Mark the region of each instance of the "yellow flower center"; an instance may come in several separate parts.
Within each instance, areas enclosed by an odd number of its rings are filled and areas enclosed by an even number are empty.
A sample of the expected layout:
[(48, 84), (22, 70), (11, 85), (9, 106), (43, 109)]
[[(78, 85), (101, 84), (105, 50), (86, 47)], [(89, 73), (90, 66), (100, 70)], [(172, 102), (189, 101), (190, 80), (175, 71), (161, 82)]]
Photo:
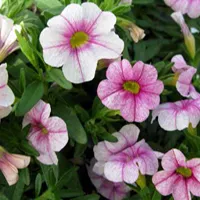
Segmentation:
[(128, 81), (124, 83), (123, 86), (124, 90), (126, 90), (132, 93), (133, 94), (138, 94), (140, 90), (140, 86), (137, 82), (133, 81)]
[(192, 172), (191, 169), (183, 167), (180, 167), (176, 169), (176, 173), (180, 174), (181, 175), (186, 178), (188, 178), (192, 176)]
[(77, 32), (71, 37), (70, 42), (72, 48), (78, 48), (87, 43), (89, 38), (89, 37), (86, 33), (81, 31), (82, 32)]
[(48, 134), (48, 130), (46, 128), (42, 128), (42, 132), (44, 135)]

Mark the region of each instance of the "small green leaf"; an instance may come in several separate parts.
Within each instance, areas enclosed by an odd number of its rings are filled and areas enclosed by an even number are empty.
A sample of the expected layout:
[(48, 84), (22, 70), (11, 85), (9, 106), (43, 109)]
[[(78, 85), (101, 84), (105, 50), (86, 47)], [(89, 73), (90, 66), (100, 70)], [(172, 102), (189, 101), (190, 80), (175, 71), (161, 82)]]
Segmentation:
[(64, 76), (62, 71), (58, 69), (54, 68), (52, 68), (48, 71), (47, 72), (50, 78), (54, 81), (60, 86), (65, 89), (70, 90), (68, 89), (72, 89), (72, 84), (67, 80), (66, 79)]
[(40, 173), (38, 173), (35, 180), (35, 195), (36, 197), (39, 196), (42, 186), (42, 177)]
[(81, 196), (81, 197), (74, 198), (71, 200), (99, 200), (100, 198), (100, 196), (96, 194), (90, 194), (92, 195)]
[(24, 141), (25, 142), (20, 143), (20, 149), (26, 153), (27, 154), (31, 156), (37, 156), (35, 157), (39, 156), (39, 154), (29, 143)]
[(161, 200), (162, 197), (161, 194), (159, 194), (156, 190), (153, 195), (152, 200)]
[(34, 82), (28, 85), (23, 94), (20, 100), (17, 105), (15, 113), (16, 113), (16, 116), (22, 116), (26, 113), (42, 98), (44, 91), (44, 87), (42, 82), (40, 81), (34, 81)]
[(62, 6), (61, 2), (58, 0), (36, 0), (36, 4), (37, 6), (40, 10), (44, 10), (60, 6)]
[(12, 200), (21, 200), (24, 190), (24, 186), (25, 186), (23, 181), (21, 177), (20, 177), (15, 187), (14, 194), (13, 192)]
[(23, 169), (22, 168), (21, 175), (20, 173), (23, 182), (25, 185), (29, 185), (30, 183), (30, 178), (29, 169), (27, 168)]

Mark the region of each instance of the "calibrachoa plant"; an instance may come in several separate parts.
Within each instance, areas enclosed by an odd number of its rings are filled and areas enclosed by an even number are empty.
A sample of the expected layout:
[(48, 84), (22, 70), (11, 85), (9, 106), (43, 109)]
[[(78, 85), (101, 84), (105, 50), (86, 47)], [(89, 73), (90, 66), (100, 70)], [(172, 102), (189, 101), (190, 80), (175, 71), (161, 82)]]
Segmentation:
[(0, 0), (0, 200), (107, 200), (196, 200), (200, 198), (200, 45), (200, 0), (59, 0)]

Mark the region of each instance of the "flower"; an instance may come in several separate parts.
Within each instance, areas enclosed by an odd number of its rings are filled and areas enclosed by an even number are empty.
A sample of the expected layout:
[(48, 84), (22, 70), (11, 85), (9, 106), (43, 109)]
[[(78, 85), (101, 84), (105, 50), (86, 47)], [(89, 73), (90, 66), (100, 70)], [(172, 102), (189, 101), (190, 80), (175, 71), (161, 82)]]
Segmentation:
[(131, 124), (123, 126), (120, 131), (112, 134), (119, 140), (115, 143), (107, 142), (108, 141), (99, 142), (94, 148), (94, 154), (97, 161), (94, 166), (93, 171), (100, 175), (104, 175), (109, 181), (116, 182), (124, 182), (132, 184), (135, 183), (138, 178), (140, 173), (143, 175), (147, 174), (148, 175), (153, 175), (157, 171), (158, 167), (158, 161), (156, 153), (152, 150), (150, 146), (143, 140), (136, 142), (138, 138), (140, 129), (136, 125)]
[(200, 198), (200, 160), (199, 158), (195, 158), (187, 161), (185, 157), (181, 151), (177, 149), (173, 149), (169, 151), (163, 156), (162, 162), (162, 166), (164, 170), (158, 172), (154, 175), (152, 180), (156, 188), (162, 195), (166, 196), (170, 194), (172, 194), (174, 200), (191, 200), (191, 196), (190, 192), (195, 196), (199, 196)]
[(7, 64), (1, 64), (0, 67), (0, 119), (4, 118), (5, 117), (10, 113), (12, 109), (11, 106), (13, 103), (15, 99), (14, 95), (12, 91), (8, 85), (7, 86), (8, 80), (8, 73), (6, 67), (7, 69)]
[(189, 17), (194, 18), (198, 18), (200, 15), (200, 8), (199, 3), (200, 5), (200, 0), (164, 0), (167, 5), (171, 7), (174, 11), (179, 11), (183, 14), (188, 14)]
[(18, 169), (22, 169), (27, 167), (29, 165), (30, 161), (30, 157), (28, 156), (21, 155), (17, 154), (11, 154), (7, 152), (4, 148), (0, 146), (0, 168), (9, 185), (11, 185), (15, 184), (18, 180), (19, 176), (18, 175)]
[(132, 23), (128, 29), (129, 29), (131, 37), (135, 43), (137, 43), (145, 37), (145, 35), (144, 30), (137, 26), (136, 24)]
[(1, 34), (0, 41), (0, 62), (2, 62), (5, 58), (19, 47), (17, 41), (16, 42), (17, 38), (15, 32), (16, 29), (19, 33), (21, 30), (21, 26), (12, 24), (14, 23), (12, 19), (7, 18), (6, 16), (0, 15), (0, 36)]
[(195, 39), (191, 32), (190, 31), (190, 30), (185, 22), (185, 21), (182, 14), (180, 12), (176, 12), (171, 15), (171, 16), (177, 24), (181, 27), (184, 37), (185, 44), (189, 53), (192, 58), (194, 58), (196, 53), (196, 50)]
[(125, 198), (131, 190), (126, 184), (122, 182), (118, 183), (115, 183), (108, 180), (103, 176), (101, 176), (95, 173), (92, 169), (94, 165), (95, 161), (95, 159), (92, 159), (89, 167), (87, 167), (89, 178), (90, 176), (91, 181), (96, 188), (98, 193), (99, 193), (106, 198), (110, 200), (121, 200)]
[(139, 122), (146, 120), (149, 115), (149, 110), (155, 108), (159, 105), (160, 99), (159, 95), (163, 90), (164, 87), (162, 82), (157, 79), (157, 72), (154, 66), (146, 64), (140, 61), (138, 62), (132, 67), (128, 61), (125, 59), (118, 62), (113, 62), (108, 68), (106, 73), (107, 79), (100, 82), (97, 91), (99, 97), (104, 105), (110, 109), (119, 110), (121, 111), (121, 114), (124, 119), (130, 122), (134, 121)]
[(25, 116), (23, 120), (23, 127), (28, 126), (26, 125), (31, 124), (31, 128), (28, 137), (28, 139), (33, 146), (40, 154), (40, 156), (36, 158), (41, 162), (45, 164), (57, 164), (58, 162), (55, 152), (58, 152), (67, 144), (68, 140), (68, 135), (67, 128), (65, 123), (61, 118), (57, 117), (49, 117), (50, 115), (51, 109), (50, 104), (44, 102), (44, 101), (40, 100)]
[(48, 27), (43, 30), (40, 36), (40, 42), (43, 48), (43, 55), (46, 63), (54, 67), (58, 67), (63, 66), (63, 73), (68, 80), (74, 83), (80, 83), (92, 80), (94, 77), (98, 60), (103, 59), (111, 59), (118, 58), (123, 50), (124, 46), (124, 42), (112, 31), (116, 22), (116, 17), (110, 12), (101, 11), (94, 3), (84, 3), (80, 5), (76, 4), (70, 4), (62, 11), (61, 15), (51, 18), (48, 22)]
[(158, 121), (161, 127), (167, 131), (182, 130), (186, 128), (191, 124), (194, 129), (198, 124), (200, 120), (200, 100), (199, 98), (194, 100), (193, 99), (187, 100), (178, 101), (173, 103), (166, 103), (159, 105), (154, 111), (153, 109), (152, 118), (152, 122), (154, 121), (156, 117), (158, 117)]
[(171, 62), (175, 63), (174, 64), (172, 68), (172, 69), (175, 74), (176, 87), (178, 91), (182, 96), (187, 97), (191, 97), (195, 99), (199, 97), (199, 95), (196, 91), (194, 87), (191, 82), (194, 75), (197, 71), (194, 67), (187, 65), (182, 55), (177, 55), (172, 58)]

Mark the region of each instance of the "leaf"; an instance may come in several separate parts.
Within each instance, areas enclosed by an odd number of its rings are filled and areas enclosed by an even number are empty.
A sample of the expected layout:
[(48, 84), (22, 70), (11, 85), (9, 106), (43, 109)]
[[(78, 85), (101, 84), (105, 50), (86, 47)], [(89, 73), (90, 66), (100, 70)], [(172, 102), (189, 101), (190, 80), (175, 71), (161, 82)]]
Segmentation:
[(61, 2), (57, 0), (36, 0), (36, 4), (37, 6), (40, 10), (44, 10), (60, 6), (62, 6)]
[(74, 198), (71, 200), (99, 200), (100, 198), (100, 196), (96, 194), (90, 194), (92, 195), (81, 196), (81, 197)]
[(35, 157), (39, 156), (39, 153), (33, 148), (35, 147), (33, 147), (26, 141), (22, 141), (20, 144), (20, 149), (26, 153), (27, 154), (31, 156), (37, 156)]
[(84, 192), (81, 190), (77, 190), (76, 188), (74, 189), (65, 189), (60, 191), (60, 196), (63, 198), (71, 198), (80, 196), (84, 195)]
[(161, 194), (159, 194), (156, 190), (153, 195), (152, 200), (161, 200), (162, 197)]
[(66, 79), (64, 76), (62, 71), (58, 69), (54, 68), (51, 68), (51, 69), (47, 71), (47, 73), (51, 79), (57, 83), (57, 84), (63, 88), (68, 90), (71, 89), (72, 89), (72, 84), (67, 80)]
[(42, 98), (44, 91), (44, 87), (42, 82), (40, 81), (35, 81), (28, 85), (23, 94), (20, 100), (17, 105), (15, 113), (16, 113), (16, 116), (22, 116), (26, 113)]
[(153, 0), (134, 0), (133, 3), (134, 4), (152, 4), (156, 2)]
[(86, 144), (87, 142), (87, 136), (85, 131), (79, 119), (73, 109), (63, 104), (59, 104), (53, 109), (53, 113), (58, 116), (60, 117), (66, 122), (68, 130), (69, 136), (78, 143), (82, 144)]
[(189, 147), (194, 151), (192, 152), (196, 152), (196, 155), (197, 153), (199, 157), (200, 155), (200, 137), (195, 135), (193, 135), (189, 133), (186, 132), (185, 134), (187, 143), (189, 144)]
[(14, 194), (13, 192), (12, 200), (21, 200), (23, 194), (24, 188), (24, 184), (22, 179), (21, 176), (20, 177), (15, 187)]
[(36, 197), (39, 196), (41, 190), (42, 184), (42, 177), (40, 173), (38, 173), (35, 180), (35, 195)]
[(30, 178), (29, 169), (27, 168), (23, 169), (22, 168), (21, 175), (20, 173), (23, 182), (25, 185), (29, 185), (30, 183)]
[(9, 200), (4, 194), (0, 193), (0, 200)]

